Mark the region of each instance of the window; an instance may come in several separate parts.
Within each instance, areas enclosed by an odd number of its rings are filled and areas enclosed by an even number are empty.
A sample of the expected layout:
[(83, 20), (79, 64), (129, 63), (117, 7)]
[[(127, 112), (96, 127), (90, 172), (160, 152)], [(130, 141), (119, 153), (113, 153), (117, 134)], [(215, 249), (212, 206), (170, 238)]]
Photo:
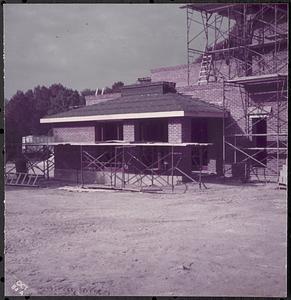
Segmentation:
[(191, 132), (191, 141), (194, 142), (201, 143), (208, 142), (208, 133), (207, 126), (208, 128), (207, 120), (198, 118), (199, 119), (192, 119), (191, 124), (192, 129)]
[(98, 141), (118, 140), (123, 140), (123, 127), (121, 123), (113, 122), (106, 122), (102, 123), (98, 123), (95, 127), (95, 140)]
[(144, 120), (139, 123), (139, 133), (140, 141), (143, 142), (167, 142), (168, 140), (168, 124), (167, 120)]
[[(196, 119), (192, 119), (191, 124), (191, 142), (203, 143), (207, 143), (208, 141), (208, 127), (207, 120), (198, 118)], [(193, 170), (198, 170), (200, 162), (199, 152), (198, 148), (194, 147), (192, 151), (192, 166)], [(208, 153), (207, 148), (204, 148), (202, 154), (202, 164), (203, 166), (207, 166), (208, 162)]]

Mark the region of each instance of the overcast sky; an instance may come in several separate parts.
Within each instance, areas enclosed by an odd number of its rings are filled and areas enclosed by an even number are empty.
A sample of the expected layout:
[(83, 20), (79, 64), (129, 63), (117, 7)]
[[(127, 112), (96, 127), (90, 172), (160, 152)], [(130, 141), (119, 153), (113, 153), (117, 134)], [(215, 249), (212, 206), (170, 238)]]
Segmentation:
[(126, 83), (134, 83), (138, 77), (150, 75), (150, 69), (162, 66), (168, 66), (186, 63), (186, 12), (175, 4), (126, 4), (105, 4), (10, 4), (6, 4), (4, 10), (4, 39), (5, 61), (4, 69), (5, 75), (5, 98), (9, 98), (18, 90), (25, 91), (38, 85), (49, 85), (53, 83), (61, 83), (66, 86), (80, 91), (86, 88), (93, 88), (111, 86), (113, 82), (121, 80)]

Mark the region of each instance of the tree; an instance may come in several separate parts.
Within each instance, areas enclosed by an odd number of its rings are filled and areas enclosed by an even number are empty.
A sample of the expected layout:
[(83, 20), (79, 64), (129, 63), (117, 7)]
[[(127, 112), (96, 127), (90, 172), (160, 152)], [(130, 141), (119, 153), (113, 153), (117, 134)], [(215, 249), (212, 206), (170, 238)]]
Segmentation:
[(8, 159), (16, 156), (17, 152), (21, 151), (22, 136), (32, 135), (41, 135), (46, 134), (50, 128), (50, 126), (46, 124), (40, 124), (40, 119), (46, 115), (62, 112), (68, 110), (73, 106), (85, 105), (85, 98), (76, 90), (69, 89), (60, 84), (53, 84), (48, 88), (44, 86), (38, 86), (31, 90), (25, 92), (19, 91), (7, 102), (5, 104), (5, 132), (6, 156)]
[(30, 90), (24, 94), (22, 91), (17, 91), (17, 92), (6, 105), (5, 110), (5, 134), (6, 154), (6, 158), (9, 158), (9, 155), (14, 156), (18, 154), (21, 149), (21, 142), (22, 136), (28, 135), (30, 131), (31, 120), (30, 119), (32, 115), (32, 107), (30, 99), (27, 97), (31, 97), (32, 91)]
[(111, 88), (107, 87), (104, 90), (104, 94), (117, 93), (121, 92), (121, 90), (124, 85), (124, 83), (120, 81), (113, 83), (112, 87)]
[[(95, 95), (95, 92), (97, 92), (91, 89), (87, 89), (89, 88), (83, 90), (82, 89), (81, 94), (83, 97), (88, 96)], [(98, 88), (98, 90), (98, 94), (101, 93), (101, 89), (100, 92)]]
[(111, 87), (113, 93), (115, 93), (120, 92), (122, 88), (124, 85), (124, 83), (120, 81), (116, 82), (112, 85), (112, 89)]
[(104, 94), (108, 94), (112, 93), (112, 89), (108, 87), (107, 86), (104, 90)]

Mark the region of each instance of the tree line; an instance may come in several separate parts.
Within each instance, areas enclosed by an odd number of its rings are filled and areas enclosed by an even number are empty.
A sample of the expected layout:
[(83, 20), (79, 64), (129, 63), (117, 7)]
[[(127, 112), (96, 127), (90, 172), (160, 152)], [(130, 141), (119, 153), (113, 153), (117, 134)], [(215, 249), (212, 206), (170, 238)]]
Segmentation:
[[(49, 87), (43, 86), (38, 86), (25, 92), (19, 91), (9, 100), (5, 99), (5, 140), (6, 160), (13, 159), (18, 155), (21, 150), (22, 137), (29, 135), (46, 135), (51, 127), (46, 124), (40, 124), (40, 119), (44, 116), (66, 111), (72, 108), (85, 105), (85, 96), (90, 95), (94, 95), (95, 91), (91, 89), (85, 89), (80, 92), (65, 87), (61, 84), (53, 84)], [(124, 84), (121, 82), (115, 82), (111, 88), (105, 88), (105, 93), (119, 92), (121, 88)]]

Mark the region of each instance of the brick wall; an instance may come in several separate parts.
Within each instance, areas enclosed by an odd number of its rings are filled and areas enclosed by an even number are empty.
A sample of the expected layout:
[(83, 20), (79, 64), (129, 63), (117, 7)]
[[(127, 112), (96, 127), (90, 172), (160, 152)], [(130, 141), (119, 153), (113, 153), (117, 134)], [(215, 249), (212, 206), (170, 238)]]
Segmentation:
[(278, 51), (276, 55), (275, 55), (274, 51), (270, 51), (266, 53), (262, 56), (253, 57), (252, 64), (252, 75), (272, 74), (277, 73), (287, 73), (288, 69), (288, 53), (286, 49), (285, 50), (279, 51)]
[[(252, 119), (248, 119), (248, 115), (244, 110), (244, 100), (245, 94), (239, 92), (239, 88), (233, 87), (228, 87), (227, 96), (227, 106), (231, 113), (230, 118), (225, 122), (227, 127), (231, 122), (233, 125), (229, 127), (226, 133), (228, 134), (237, 133), (246, 133), (248, 126), (250, 134), (252, 131)], [(270, 87), (265, 87), (260, 90), (256, 86), (255, 93), (250, 93), (248, 98), (249, 106), (271, 106), (271, 112), (267, 117), (267, 134), (276, 134), (278, 121), (277, 116), (277, 110), (278, 112), (276, 97), (276, 92), (271, 92), (272, 88)], [(279, 126), (280, 124), (280, 132), (286, 134), (288, 131), (288, 123), (286, 122), (288, 117), (286, 102), (286, 98), (282, 97), (280, 103), (281, 108)], [(277, 170), (277, 155), (276, 150), (268, 150), (267, 157), (267, 166), (275, 171)], [(237, 146), (246, 148), (249, 147), (255, 147), (254, 143), (252, 138), (248, 139), (247, 137), (238, 137), (236, 141)], [(272, 179), (276, 179), (275, 173), (267, 169), (263, 170), (264, 169), (259, 167), (254, 169), (259, 172), (259, 178), (263, 178), (263, 173), (264, 171), (266, 176), (275, 177)], [(230, 164), (234, 162), (234, 150), (227, 146), (226, 149), (226, 162)], [(275, 135), (267, 137), (267, 143), (268, 147), (276, 147), (276, 143), (277, 137)], [(282, 167), (286, 160), (286, 154), (282, 150), (279, 159), (279, 167)], [(283, 148), (283, 142), (287, 142), (287, 136), (280, 136), (279, 141), (279, 145)], [(247, 157), (237, 151), (236, 156), (238, 162), (246, 158)], [(234, 139), (230, 140), (228, 137), (228, 141), (234, 144)], [(253, 154), (258, 151), (259, 150), (253, 150)], [(254, 163), (251, 159), (248, 161)]]
[[(288, 70), (288, 52), (285, 46), (281, 46), (275, 57), (275, 53), (270, 49), (262, 56), (253, 56), (252, 61), (251, 73), (248, 75), (256, 75), (278, 73), (286, 73)], [(193, 88), (188, 87), (187, 76), (187, 65), (177, 65), (179, 66), (164, 67), (151, 70), (151, 77), (152, 81), (163, 81), (174, 82), (176, 83), (176, 87), (179, 92), (191, 95), (191, 91), (195, 92)], [(219, 73), (223, 74), (227, 78), (232, 78), (240, 76), (245, 76), (243, 68), (243, 64), (239, 65), (236, 60), (232, 59), (228, 61), (219, 59), (215, 61), (215, 66), (218, 71), (218, 75), (221, 76)], [(200, 63), (193, 63), (190, 68), (190, 77), (189, 81), (192, 86), (196, 87), (199, 76), (200, 68)], [(200, 85), (197, 90), (203, 94), (203, 87), (207, 85)], [(221, 83), (221, 78), (217, 80)], [(217, 91), (219, 91), (219, 86), (217, 86)], [(259, 52), (261, 50), (255, 50)]]
[(207, 169), (209, 171), (212, 173), (217, 173), (218, 175), (222, 175), (222, 165), (223, 161), (222, 158), (223, 145), (222, 134), (223, 128), (222, 123), (222, 119), (215, 118), (208, 120), (208, 137), (209, 143), (213, 143), (213, 145), (208, 147), (208, 160), (209, 158)]
[[(272, 134), (277, 132), (277, 126), (279, 125), (280, 129), (280, 133), (286, 134), (288, 131), (288, 126), (287, 119), (288, 121), (287, 100), (287, 92), (283, 93), (274, 91), (264, 91), (266, 92), (250, 94), (250, 105), (255, 105), (253, 106), (262, 105), (271, 107), (271, 112), (267, 118), (267, 133)], [(279, 120), (277, 116), (278, 112), (278, 103), (279, 105)], [(275, 138), (270, 136), (269, 139), (271, 140)], [(279, 104), (277, 101), (277, 97), (279, 97)], [(281, 86), (280, 90), (283, 87)]]
[[(168, 143), (176, 143), (191, 142), (191, 118), (168, 118)], [(190, 176), (191, 174), (192, 168), (191, 151), (191, 147), (187, 146), (188, 147), (179, 147), (174, 150), (181, 153), (182, 160), (180, 162), (178, 167), (184, 172)], [(190, 180), (186, 176), (182, 176), (182, 180), (186, 182)]]
[(191, 142), (191, 120), (192, 119), (188, 118), (183, 117), (185, 118), (169, 118), (168, 123), (168, 142), (171, 143), (176, 143)]
[[(151, 80), (154, 82), (158, 81), (162, 81), (175, 82), (177, 88), (188, 86), (187, 73), (188, 73), (187, 69), (187, 65), (178, 65), (176, 66), (164, 67), (151, 70)], [(230, 66), (226, 61), (221, 59), (215, 61), (216, 69), (227, 77), (229, 74), (232, 79), (237, 73), (236, 67), (237, 65), (235, 60), (230, 60)], [(190, 85), (197, 85), (199, 77), (200, 67), (201, 69), (201, 62), (197, 63), (192, 63), (190, 67), (190, 73), (189, 79)], [(229, 71), (229, 66), (231, 67)]]
[(124, 140), (129, 142), (134, 141), (136, 140), (135, 136), (136, 128), (135, 124), (136, 125), (134, 121), (125, 121), (123, 124), (123, 138)]
[[(187, 65), (177, 65), (179, 66), (166, 67), (154, 69), (151, 70), (151, 79), (153, 82), (160, 81), (176, 82), (176, 87), (186, 86), (187, 84)], [(200, 63), (198, 64), (194, 64), (191, 66), (190, 73), (190, 82), (195, 83), (198, 81), (198, 77), (200, 69)]]
[(168, 142), (171, 143), (181, 143), (182, 141), (182, 124), (180, 120), (178, 119), (169, 119), (168, 128)]
[(57, 127), (53, 128), (53, 132), (54, 140), (57, 142), (85, 142), (94, 143), (95, 141), (95, 130), (94, 126), (89, 126), (87, 127)]
[(182, 94), (191, 96), (194, 98), (198, 98), (206, 102), (214, 104), (221, 106), (223, 105), (223, 87), (222, 83), (210, 83), (207, 85), (195, 85), (180, 87), (177, 88), (177, 91)]

